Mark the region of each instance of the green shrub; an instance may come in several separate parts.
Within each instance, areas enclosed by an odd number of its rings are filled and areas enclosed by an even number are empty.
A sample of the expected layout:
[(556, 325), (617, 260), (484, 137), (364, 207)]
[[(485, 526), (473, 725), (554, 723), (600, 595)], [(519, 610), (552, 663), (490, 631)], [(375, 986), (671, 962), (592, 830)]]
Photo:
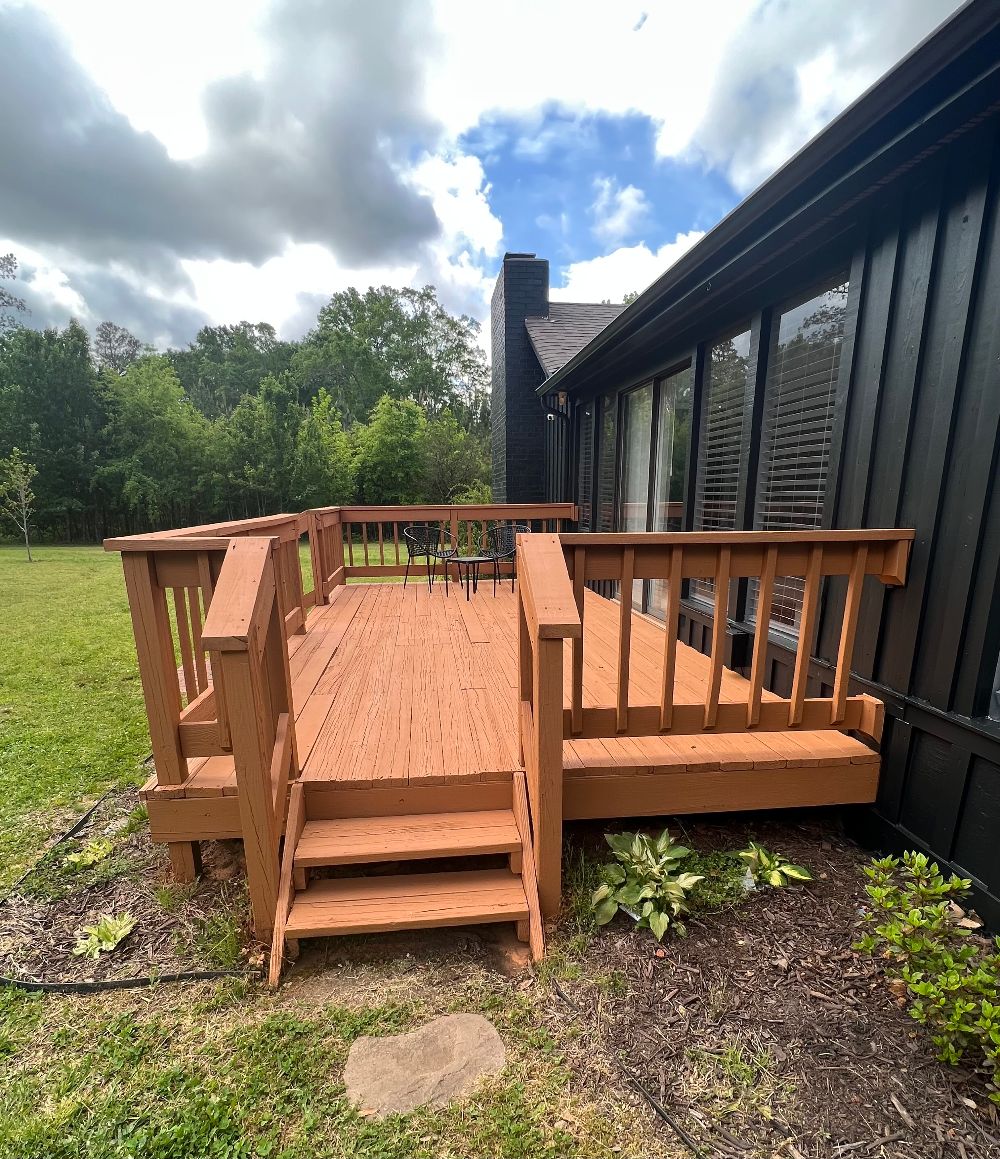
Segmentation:
[(136, 926), (136, 919), (129, 912), (118, 915), (101, 914), (96, 925), (83, 927), (77, 933), (77, 940), (72, 952), (75, 956), (83, 956), (96, 960), (101, 954), (113, 951)]
[(958, 925), (952, 902), (967, 895), (972, 882), (953, 875), (945, 880), (937, 865), (922, 854), (908, 851), (901, 860), (891, 857), (874, 860), (864, 871), (869, 880), (866, 889), (872, 904), (862, 919), (867, 930), (854, 948), (882, 959), (889, 976), (904, 981), (909, 997), (909, 1014), (929, 1029), (940, 1059), (954, 1065), (967, 1054), (978, 1056), (992, 1076), (990, 1100), (1000, 1104), (1000, 937), (992, 949), (969, 937), (970, 931)]
[(688, 910), (686, 899), (687, 892), (704, 878), (698, 875), (678, 871), (678, 865), (692, 853), (687, 847), (675, 844), (666, 828), (657, 839), (643, 833), (606, 834), (605, 838), (616, 859), (600, 869), (602, 883), (592, 896), (592, 903), (598, 925), (604, 925), (611, 921), (621, 907), (637, 914), (639, 927), (649, 928), (660, 941), (672, 923), (683, 929), (676, 919)]

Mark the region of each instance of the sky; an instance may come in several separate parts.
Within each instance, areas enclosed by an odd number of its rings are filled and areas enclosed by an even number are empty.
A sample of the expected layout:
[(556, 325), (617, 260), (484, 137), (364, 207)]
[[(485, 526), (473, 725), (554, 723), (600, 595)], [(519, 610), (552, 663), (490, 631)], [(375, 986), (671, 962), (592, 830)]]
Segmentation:
[(13, 251), (21, 265), (13, 290), (29, 302), (29, 326), (63, 325), (74, 316), (90, 329), (109, 318), (159, 348), (187, 345), (202, 325), (268, 321), (287, 339), (303, 336), (330, 295), (349, 286), (434, 284), (446, 307), (486, 323), (498, 263), (507, 249), (549, 258), (553, 299), (612, 302), (649, 284), (741, 200), (960, 5), (950, 0), (515, 0), (0, 0), (0, 253)]

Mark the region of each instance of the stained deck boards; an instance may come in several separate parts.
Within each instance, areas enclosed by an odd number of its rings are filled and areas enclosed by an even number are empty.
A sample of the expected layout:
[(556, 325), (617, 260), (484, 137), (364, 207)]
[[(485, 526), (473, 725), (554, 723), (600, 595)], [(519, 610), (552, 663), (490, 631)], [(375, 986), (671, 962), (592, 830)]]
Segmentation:
[[(442, 586), (416, 584), (352, 584), (335, 589), (329, 604), (313, 610), (307, 621), (307, 631), (288, 640), (299, 759), (305, 781), (335, 782), (338, 788), (392, 788), (511, 780), (518, 765), (516, 597), (508, 585), (484, 583), (469, 602), (455, 585), (447, 597)], [(566, 777), (659, 774), (664, 772), (766, 770), (878, 763), (878, 754), (847, 735), (828, 731), (570, 740), (563, 745)], [(620, 607), (588, 591), (585, 595), (584, 708), (615, 705)], [(631, 616), (629, 700), (634, 703), (659, 701), (664, 647), (663, 629), (643, 616)], [(209, 797), (236, 795), (232, 757), (191, 758), (187, 782), (168, 791), (170, 796)], [(702, 700), (710, 674), (710, 659), (678, 642), (675, 675), (676, 700)], [(720, 701), (746, 703), (748, 682), (736, 672), (722, 670)], [(570, 706), (572, 669), (568, 642), (564, 670), (564, 704)]]

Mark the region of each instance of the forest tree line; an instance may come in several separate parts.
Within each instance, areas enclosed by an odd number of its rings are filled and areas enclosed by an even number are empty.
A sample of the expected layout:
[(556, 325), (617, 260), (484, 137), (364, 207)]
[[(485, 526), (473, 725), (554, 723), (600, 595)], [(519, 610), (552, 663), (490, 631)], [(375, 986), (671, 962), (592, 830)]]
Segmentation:
[(488, 500), (489, 467), (488, 371), (475, 320), (448, 314), (429, 285), (420, 290), (385, 287), (337, 292), (319, 312), (315, 327), (300, 341), (282, 341), (268, 323), (204, 327), (186, 349), (156, 353), (115, 322), (103, 322), (92, 337), (74, 320), (61, 329), (30, 329), (10, 289), (0, 294), (0, 461), (16, 448), (34, 465), (35, 531), (48, 538), (73, 541), (338, 504), (393, 504)]

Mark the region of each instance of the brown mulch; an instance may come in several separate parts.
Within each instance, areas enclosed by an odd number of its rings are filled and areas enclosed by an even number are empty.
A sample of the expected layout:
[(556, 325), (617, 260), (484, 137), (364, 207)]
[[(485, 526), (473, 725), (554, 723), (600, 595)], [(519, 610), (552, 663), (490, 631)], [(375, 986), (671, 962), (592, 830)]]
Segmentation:
[[(860, 868), (869, 856), (844, 836), (836, 814), (816, 812), (792, 822), (745, 817), (683, 821), (683, 840), (700, 851), (741, 849), (752, 838), (810, 868), (817, 879), (807, 887), (756, 891), (726, 912), (690, 919), (686, 938), (668, 933), (662, 947), (622, 916), (590, 941), (579, 977), (560, 983), (587, 1026), (593, 1048), (616, 1058), (672, 1114), (707, 1156), (807, 1159), (983, 1159), (1000, 1157), (1000, 1121), (980, 1073), (938, 1062), (924, 1029), (906, 1015), (904, 1000), (893, 995), (875, 962), (853, 951), (859, 913), (866, 900)], [(580, 826), (570, 840), (601, 860), (607, 860), (600, 827)], [(680, 821), (669, 827), (680, 838)]]
[[(242, 944), (250, 942), (242, 845), (238, 842), (203, 843), (203, 875), (188, 887), (172, 883), (166, 846), (152, 844), (146, 822), (139, 823), (132, 834), (120, 832), (139, 803), (136, 790), (127, 790), (102, 800), (79, 835), (50, 847), (31, 873), (0, 902), (0, 976), (23, 981), (54, 983), (105, 981), (219, 969), (224, 964), (212, 949), (213, 919), (239, 922)], [(134, 930), (113, 950), (94, 960), (71, 953), (83, 926), (95, 924), (102, 914), (120, 915), (127, 912), (137, 920)], [(83, 849), (89, 841), (104, 837), (114, 842), (111, 854), (95, 866), (74, 870), (66, 863), (66, 855)]]

